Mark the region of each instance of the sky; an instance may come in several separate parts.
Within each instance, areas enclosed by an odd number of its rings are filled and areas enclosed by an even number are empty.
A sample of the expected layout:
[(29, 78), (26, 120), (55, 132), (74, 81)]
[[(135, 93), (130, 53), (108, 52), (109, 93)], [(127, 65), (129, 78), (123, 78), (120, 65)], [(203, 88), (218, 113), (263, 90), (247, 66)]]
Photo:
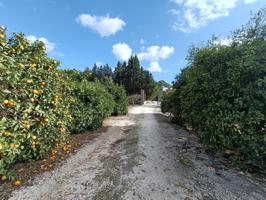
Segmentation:
[(186, 56), (191, 45), (200, 43), (209, 39), (214, 35), (218, 36), (222, 44), (227, 44), (231, 32), (245, 23), (249, 20), (251, 11), (255, 13), (261, 8), (266, 6), (266, 0), (74, 0), (0, 0), (0, 25), (6, 27), (9, 34), (13, 32), (23, 32), (30, 41), (39, 40), (45, 42), (47, 55), (61, 61), (61, 68), (74, 68), (82, 71), (87, 67), (91, 68), (94, 63), (98, 65), (107, 64), (115, 68), (117, 61), (126, 61), (132, 54), (137, 54), (143, 67), (151, 72), (156, 80), (164, 80), (171, 83), (182, 68), (186, 66)]

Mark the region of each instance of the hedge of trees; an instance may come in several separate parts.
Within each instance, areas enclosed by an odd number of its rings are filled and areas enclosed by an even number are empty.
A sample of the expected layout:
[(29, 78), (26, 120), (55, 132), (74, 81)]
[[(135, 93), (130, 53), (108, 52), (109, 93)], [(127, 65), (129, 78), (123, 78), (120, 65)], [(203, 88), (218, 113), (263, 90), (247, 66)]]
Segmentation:
[(149, 71), (144, 69), (140, 64), (137, 55), (133, 55), (129, 58), (128, 62), (118, 62), (117, 65), (113, 71), (111, 67), (107, 64), (103, 66), (98, 66), (95, 64), (92, 69), (93, 70), (87, 69), (86, 70), (86, 71), (88, 75), (88, 79), (91, 80), (100, 80), (100, 81), (106, 78), (106, 77), (110, 78), (117, 84), (125, 88), (127, 95), (141, 94), (140, 93), (141, 89), (145, 90), (147, 98), (149, 99), (154, 91), (156, 84), (155, 80), (154, 80), (152, 75)]
[(176, 78), (172, 91), (165, 95), (162, 104), (162, 110), (165, 112), (172, 112), (175, 117), (175, 121), (194, 131), (205, 145), (206, 144), (215, 151), (223, 151), (228, 150), (235, 154), (235, 162), (240, 168), (252, 171), (266, 173), (265, 169), (266, 163), (266, 40), (266, 9), (262, 9), (249, 21), (247, 25), (233, 32), (230, 39), (231, 43), (228, 45), (221, 45), (218, 40), (214, 38), (205, 45), (191, 48), (188, 57), (188, 65)]
[(101, 126), (104, 118), (112, 114), (119, 115), (127, 113), (127, 99), (125, 89), (119, 86), (109, 79), (93, 82), (89, 80), (90, 73), (86, 71), (82, 72), (74, 70), (61, 70), (57, 69), (59, 62), (46, 56), (45, 49), (45, 45), (39, 41), (32, 43), (26, 40), (24, 34), (14, 34), (8, 39), (4, 28), (0, 28), (0, 176), (9, 175), (11, 166), (17, 162), (22, 162), (41, 158), (56, 145), (64, 144), (71, 133), (80, 133)]

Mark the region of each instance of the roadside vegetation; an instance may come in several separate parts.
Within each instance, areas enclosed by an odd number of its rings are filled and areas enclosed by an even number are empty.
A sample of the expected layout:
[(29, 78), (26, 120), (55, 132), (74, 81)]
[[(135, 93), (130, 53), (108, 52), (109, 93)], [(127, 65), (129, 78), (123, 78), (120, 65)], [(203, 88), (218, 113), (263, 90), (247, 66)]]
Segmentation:
[(140, 65), (138, 57), (136, 55), (132, 55), (129, 59), (128, 62), (118, 62), (117, 65), (113, 71), (111, 67), (107, 64), (103, 66), (98, 66), (95, 64), (92, 69), (93, 70), (87, 69), (85, 70), (87, 73), (92, 75), (88, 78), (92, 81), (100, 80), (101, 81), (105, 79), (108, 77), (114, 81), (117, 84), (124, 87), (128, 96), (131, 95), (140, 94), (140, 93), (142, 89), (146, 92), (147, 99), (151, 99), (150, 98), (156, 86), (156, 82), (153, 78), (152, 74), (147, 70), (146, 70)]
[(215, 152), (226, 152), (233, 155), (235, 163), (239, 167), (244, 170), (266, 174), (265, 168), (266, 164), (266, 22), (266, 9), (262, 9), (243, 27), (234, 31), (229, 39), (230, 43), (226, 45), (221, 44), (218, 39), (214, 37), (204, 45), (191, 47), (187, 57), (188, 65), (177, 77), (173, 85), (173, 90), (169, 91), (164, 97), (161, 106), (163, 112), (171, 112), (174, 116), (174, 121), (195, 132), (199, 139), (211, 149)]
[(104, 119), (111, 115), (123, 115), (127, 113), (127, 96), (123, 86), (119, 86), (110, 78), (105, 76), (100, 80), (96, 80), (92, 81), (92, 73), (87, 71), (82, 72), (75, 70), (59, 70), (58, 67), (60, 63), (53, 59), (47, 57), (44, 44), (39, 41), (31, 43), (25, 39), (25, 35), (14, 33), (12, 36), (8, 37), (4, 28), (0, 28), (0, 126), (0, 177), (2, 181), (12, 177), (11, 170), (15, 163), (29, 161), (43, 158), (47, 153), (56, 148), (63, 147), (69, 139), (69, 135), (95, 129), (101, 126)]

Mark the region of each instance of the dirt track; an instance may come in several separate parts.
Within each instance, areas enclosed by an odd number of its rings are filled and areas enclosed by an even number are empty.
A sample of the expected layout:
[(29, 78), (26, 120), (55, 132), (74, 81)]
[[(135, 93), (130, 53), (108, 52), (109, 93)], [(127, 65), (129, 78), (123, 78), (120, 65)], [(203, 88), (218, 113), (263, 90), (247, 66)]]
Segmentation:
[(111, 118), (105, 121), (105, 126), (109, 126), (108, 130), (82, 148), (79, 152), (68, 159), (63, 166), (51, 172), (45, 173), (41, 176), (35, 178), (33, 186), (29, 186), (21, 189), (13, 193), (10, 199), (17, 200), (21, 199), (29, 200), (60, 199), (64, 200), (95, 199), (100, 200), (104, 199), (108, 200), (113, 199), (151, 199), (158, 200), (207, 199), (250, 199), (266, 199), (266, 195), (265, 182), (253, 179), (236, 171), (227, 168), (222, 164), (220, 159), (211, 158), (204, 152), (204, 148), (198, 144), (195, 137), (177, 126), (170, 124), (165, 116), (161, 114), (158, 107), (154, 105), (132, 107), (128, 116)]

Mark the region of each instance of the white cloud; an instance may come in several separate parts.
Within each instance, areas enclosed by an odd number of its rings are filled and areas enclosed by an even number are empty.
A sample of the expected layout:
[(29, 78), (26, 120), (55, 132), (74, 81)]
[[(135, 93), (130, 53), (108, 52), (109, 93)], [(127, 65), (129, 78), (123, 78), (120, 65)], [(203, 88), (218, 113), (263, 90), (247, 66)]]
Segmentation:
[(165, 59), (167, 58), (174, 53), (174, 47), (166, 46), (161, 46), (154, 45), (156, 46), (151, 46), (147, 48), (145, 48), (143, 47), (141, 52), (138, 54), (138, 58), (141, 60), (156, 61), (157, 61), (161, 59)]
[(244, 3), (249, 4), (254, 3), (258, 0), (245, 0)]
[(42, 41), (45, 45), (47, 54), (48, 53), (52, 53), (54, 50), (56, 46), (56, 44), (49, 41), (45, 38), (43, 37), (37, 38), (37, 37), (33, 35), (26, 36), (26, 38), (32, 43), (37, 40)]
[[(174, 53), (174, 47), (168, 46), (161, 46), (153, 45), (155, 46), (146, 47), (142, 46), (141, 49), (140, 53), (137, 54), (138, 57), (140, 61), (147, 61), (150, 63), (150, 67), (148, 69), (149, 71), (154, 72), (162, 72), (162, 68), (160, 66), (159, 61), (167, 58)], [(118, 60), (123, 61), (128, 61), (128, 60), (133, 53), (133, 52), (129, 45), (125, 43), (118, 43), (114, 45), (113, 44), (112, 51), (113, 54)]]
[(229, 46), (232, 42), (232, 39), (228, 39), (230, 38), (226, 39), (222, 39), (214, 41), (215, 44), (220, 44), (225, 46)]
[(167, 58), (174, 53), (174, 47), (168, 46), (159, 46), (156, 45), (145, 48), (146, 47), (141, 47), (141, 51), (138, 55), (139, 60), (145, 60), (150, 62), (150, 66), (148, 69), (149, 71), (154, 72), (161, 72), (162, 70), (159, 63), (160, 60), (163, 60)]
[[(168, 11), (176, 16), (176, 21), (173, 26), (174, 31), (175, 30), (180, 30), (184, 32), (190, 32), (198, 29), (205, 26), (211, 21), (218, 18), (228, 16), (230, 11), (231, 10), (235, 7), (238, 0), (170, 0), (170, 1), (175, 3), (178, 7), (178, 9), (170, 9), (172, 10)], [(248, 1), (253, 1), (251, 0), (245, 0)]]
[(123, 30), (123, 28), (126, 24), (123, 20), (117, 17), (113, 18), (109, 17), (108, 15), (106, 16), (98, 16), (87, 14), (82, 14), (77, 18), (77, 22), (81, 24), (82, 26), (87, 27), (100, 34), (102, 38), (103, 37), (106, 37), (112, 35), (121, 30)]
[(132, 50), (129, 45), (128, 45), (125, 43), (118, 43), (112, 46), (112, 52), (113, 54), (118, 60), (123, 61), (127, 61), (130, 57), (132, 54)]
[(150, 63), (150, 67), (147, 69), (151, 72), (161, 72), (162, 70), (162, 69), (157, 61), (154, 61)]

